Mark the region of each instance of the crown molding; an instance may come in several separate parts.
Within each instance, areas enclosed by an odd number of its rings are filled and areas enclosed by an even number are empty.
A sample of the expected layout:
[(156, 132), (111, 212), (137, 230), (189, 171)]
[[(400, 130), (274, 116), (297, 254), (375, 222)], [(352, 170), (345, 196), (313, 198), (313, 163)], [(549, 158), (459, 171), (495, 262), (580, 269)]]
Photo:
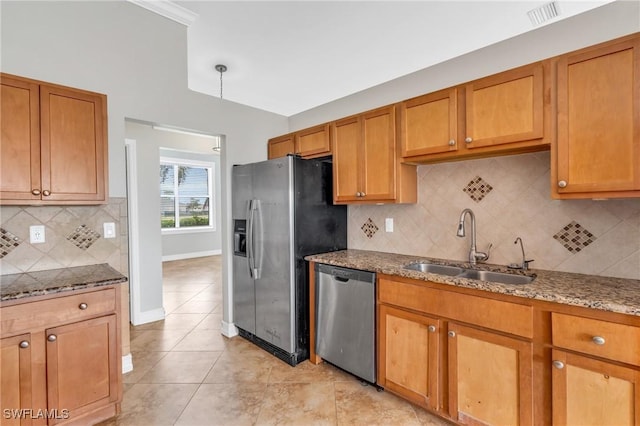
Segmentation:
[(127, 0), (129, 2), (184, 25), (188, 27), (195, 21), (198, 15), (190, 10), (176, 4), (169, 0)]

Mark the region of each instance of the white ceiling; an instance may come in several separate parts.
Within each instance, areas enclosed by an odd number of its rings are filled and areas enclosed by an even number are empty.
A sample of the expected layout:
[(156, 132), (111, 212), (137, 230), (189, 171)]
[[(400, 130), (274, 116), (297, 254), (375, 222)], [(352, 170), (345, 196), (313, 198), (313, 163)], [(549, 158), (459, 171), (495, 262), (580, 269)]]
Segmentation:
[[(229, 100), (287, 116), (295, 114), (512, 37), (535, 29), (526, 12), (545, 4), (549, 1), (502, 1), (177, 1), (173, 3), (198, 14), (188, 29), (188, 71), (189, 87), (193, 90), (215, 96), (220, 96), (220, 74), (213, 69), (215, 64), (224, 64), (229, 68), (223, 77), (223, 98)], [(544, 24), (548, 25), (610, 2), (606, 1), (556, 1), (561, 15)]]

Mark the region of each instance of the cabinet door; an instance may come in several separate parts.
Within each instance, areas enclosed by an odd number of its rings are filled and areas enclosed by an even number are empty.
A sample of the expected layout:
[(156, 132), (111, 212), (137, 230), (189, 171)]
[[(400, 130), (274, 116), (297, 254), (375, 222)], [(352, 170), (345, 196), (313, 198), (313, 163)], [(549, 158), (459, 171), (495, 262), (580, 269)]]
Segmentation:
[(363, 184), (361, 188), (363, 198), (368, 201), (391, 201), (395, 199), (396, 154), (395, 107), (391, 106), (367, 113), (362, 116), (362, 132), (363, 136), (361, 154), (361, 163)]
[(553, 350), (552, 384), (553, 420), (553, 425), (587, 425), (610, 426), (636, 425), (640, 424), (640, 372), (636, 369), (627, 368), (582, 356), (561, 351)]
[(456, 134), (457, 130), (457, 98), (456, 89), (447, 89), (402, 102), (400, 106), (400, 117), (402, 158), (453, 151), (457, 150)]
[(449, 401), (450, 417), (463, 424), (533, 425), (532, 363), (532, 343), (456, 324), (451, 322), (448, 327), (448, 351)]
[(543, 80), (543, 65), (539, 63), (532, 66), (528, 66), (508, 71), (470, 83), (465, 86), (466, 108), (465, 144), (469, 149), (539, 139), (543, 138), (543, 119), (544, 115), (543, 106), (544, 89)]
[(359, 117), (351, 117), (346, 119), (340, 120), (332, 124), (332, 134), (334, 143), (333, 154), (333, 174), (334, 202), (338, 203), (347, 201), (360, 200), (360, 195), (361, 191), (360, 160), (361, 156), (360, 149), (362, 135), (361, 126), (361, 121)]
[(47, 365), (48, 399), (49, 409), (65, 410), (69, 410), (69, 414), (72, 419), (94, 409), (118, 400), (120, 374), (117, 350), (116, 333), (116, 314), (46, 330), (47, 342), (46, 349)]
[(1, 138), (0, 143), (0, 200), (39, 200), (41, 191), (40, 170), (40, 140), (39, 117), (39, 86), (32, 82), (1, 76), (1, 83), (0, 102), (1, 106), (0, 113)]
[(598, 193), (614, 192), (603, 196), (614, 196), (616, 191), (640, 191), (640, 37), (631, 40), (564, 56), (558, 62), (558, 129), (557, 152), (557, 181), (553, 185), (558, 194), (582, 193), (583, 198), (599, 197)]
[(0, 339), (0, 374), (1, 378), (0, 393), (0, 407), (2, 411), (0, 423), (7, 426), (20, 425), (32, 425), (30, 414), (21, 415), (20, 409), (28, 410), (32, 408), (31, 375), (31, 343), (29, 334)]
[(434, 410), (438, 410), (438, 348), (440, 324), (438, 319), (416, 314), (379, 304), (378, 315), (379, 320), (378, 335), (378, 384), (383, 387), (404, 397), (417, 404)]
[(306, 129), (296, 133), (296, 152), (304, 158), (312, 158), (331, 155), (330, 130), (329, 124), (324, 124), (308, 129)]
[(290, 135), (286, 135), (271, 139), (268, 142), (268, 159), (272, 159), (277, 158), (284, 157), (289, 154), (295, 154), (295, 139), (293, 134), (288, 134)]
[(42, 184), (42, 199), (46, 201), (104, 201), (106, 194), (106, 163), (107, 159), (106, 122), (106, 97), (96, 94), (52, 86), (40, 85), (41, 124)]

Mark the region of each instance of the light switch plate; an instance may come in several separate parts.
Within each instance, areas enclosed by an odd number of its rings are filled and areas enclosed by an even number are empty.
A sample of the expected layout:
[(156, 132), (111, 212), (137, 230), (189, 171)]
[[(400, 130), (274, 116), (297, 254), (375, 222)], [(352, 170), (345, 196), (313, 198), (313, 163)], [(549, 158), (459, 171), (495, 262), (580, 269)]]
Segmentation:
[(111, 222), (107, 222), (109, 223), (103, 223), (104, 238), (106, 239), (115, 238), (115, 223)]
[(32, 244), (36, 244), (45, 243), (45, 226), (43, 225), (34, 225), (29, 227), (30, 233), (30, 243)]
[(385, 231), (388, 232), (393, 232), (394, 228), (394, 222), (393, 218), (386, 218), (385, 221)]

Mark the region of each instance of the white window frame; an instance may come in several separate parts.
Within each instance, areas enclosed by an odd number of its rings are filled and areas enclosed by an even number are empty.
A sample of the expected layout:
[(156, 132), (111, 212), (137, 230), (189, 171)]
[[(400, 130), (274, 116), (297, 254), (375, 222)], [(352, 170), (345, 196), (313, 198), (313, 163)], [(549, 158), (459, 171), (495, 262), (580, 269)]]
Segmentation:
[[(214, 182), (215, 163), (189, 159), (161, 156), (159, 166), (166, 164), (177, 166), (182, 166), (204, 168), (208, 169), (209, 211), (209, 226), (196, 226), (184, 228), (179, 227), (169, 228), (161, 228), (162, 234), (183, 234), (203, 232), (212, 232), (216, 230), (215, 221), (215, 195), (213, 186)], [(179, 224), (179, 209), (178, 174), (174, 172), (174, 177), (176, 224)], [(163, 198), (161, 193), (159, 197)]]

